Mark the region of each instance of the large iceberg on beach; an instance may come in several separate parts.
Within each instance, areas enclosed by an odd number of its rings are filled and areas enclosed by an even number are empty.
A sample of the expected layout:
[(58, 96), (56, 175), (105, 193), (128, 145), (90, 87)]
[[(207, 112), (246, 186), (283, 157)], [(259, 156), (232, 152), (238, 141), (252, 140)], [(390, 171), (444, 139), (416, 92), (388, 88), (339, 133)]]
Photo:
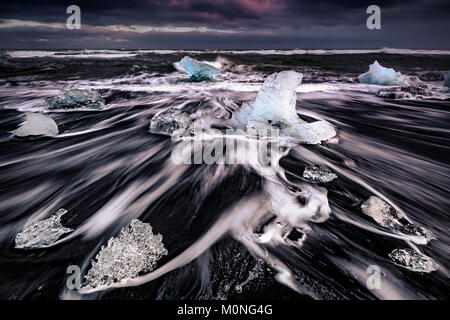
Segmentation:
[(319, 121), (308, 123), (298, 117), (296, 110), (296, 105), (297, 95), (295, 90), (302, 82), (303, 74), (292, 71), (283, 71), (278, 73), (275, 73), (266, 78), (255, 100), (244, 104), (241, 109), (233, 115), (233, 119), (245, 125), (257, 126), (261, 128), (269, 125), (280, 129), (282, 133), (300, 140), (301, 142), (315, 144), (333, 137), (337, 134), (334, 129), (327, 121)]
[(213, 78), (221, 73), (220, 70), (210, 65), (196, 60), (189, 57), (190, 56), (186, 56), (180, 60), (179, 64), (184, 70), (184, 71), (190, 75), (190, 77), (188, 81), (193, 82), (208, 81), (213, 79)]
[(399, 72), (397, 72), (391, 68), (386, 68), (382, 66), (376, 61), (369, 66), (369, 71), (365, 73), (358, 76), (359, 83), (382, 85), (396, 85), (405, 86), (409, 85), (407, 76), (403, 75)]
[(28, 136), (39, 135), (56, 136), (59, 132), (58, 127), (53, 119), (45, 115), (40, 113), (26, 112), (26, 122), (23, 123), (12, 133), (16, 136), (23, 137)]
[(54, 97), (47, 98), (46, 100), (49, 110), (66, 110), (101, 109), (105, 104), (104, 100), (98, 91), (92, 89), (86, 90), (73, 89), (64, 91), (59, 95)]

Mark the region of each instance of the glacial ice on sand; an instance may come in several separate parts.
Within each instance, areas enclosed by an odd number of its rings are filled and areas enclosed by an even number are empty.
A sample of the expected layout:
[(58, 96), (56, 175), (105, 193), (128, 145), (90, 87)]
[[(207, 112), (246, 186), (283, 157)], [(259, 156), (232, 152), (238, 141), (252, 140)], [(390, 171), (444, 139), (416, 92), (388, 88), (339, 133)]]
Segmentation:
[(43, 220), (36, 221), (15, 236), (15, 248), (25, 249), (42, 248), (51, 245), (58, 240), (60, 236), (74, 230), (62, 226), (60, 221), (62, 216), (67, 213), (66, 209), (61, 208), (53, 215), (50, 218)]
[(213, 78), (221, 73), (220, 70), (210, 65), (196, 60), (189, 57), (190, 56), (186, 56), (180, 60), (179, 64), (190, 76), (188, 81), (193, 82), (208, 81), (213, 79)]
[(417, 84), (419, 85), (388, 88), (382, 89), (377, 92), (376, 96), (389, 99), (403, 99), (418, 96), (424, 97), (425, 96), (432, 96), (432, 94), (428, 88), (428, 86), (423, 84)]
[(239, 65), (228, 59), (220, 56), (218, 56), (213, 65), (222, 71), (226, 72), (239, 73), (245, 73), (251, 71), (251, 66), (241, 64)]
[(421, 253), (409, 248), (404, 249), (396, 249), (391, 252), (389, 256), (394, 263), (409, 270), (416, 272), (422, 272), (429, 273), (437, 270), (438, 266), (436, 262), (431, 258)]
[(104, 100), (98, 91), (92, 89), (86, 90), (72, 89), (74, 90), (67, 90), (63, 91), (60, 95), (53, 97), (47, 98), (46, 100), (49, 110), (60, 110), (62, 109), (71, 110), (95, 109), (94, 110), (103, 108), (105, 104)]
[(308, 166), (304, 169), (303, 176), (304, 178), (316, 183), (327, 183), (339, 177), (328, 168), (324, 166)]
[(257, 96), (255, 101), (244, 103), (241, 109), (233, 115), (233, 119), (245, 125), (250, 124), (256, 124), (259, 122), (279, 128), (283, 134), (296, 138), (305, 143), (317, 144), (336, 135), (334, 128), (327, 121), (317, 121), (312, 123), (308, 123), (299, 118), (296, 111), (296, 99), (297, 101), (296, 89), (302, 82), (303, 74), (292, 71), (281, 71), (283, 72), (275, 73), (266, 78)]
[(59, 132), (58, 127), (54, 120), (47, 116), (40, 113), (26, 112), (26, 121), (19, 126), (13, 133), (16, 136), (23, 137), (28, 136), (39, 135), (56, 136)]
[(185, 112), (181, 111), (177, 109), (169, 109), (155, 115), (150, 122), (150, 132), (160, 134), (171, 135), (175, 130), (182, 129), (186, 130), (186, 132), (193, 132), (193, 122), (189, 114)]
[(358, 76), (359, 83), (382, 85), (396, 85), (405, 86), (409, 85), (407, 76), (405, 76), (391, 68), (386, 68), (382, 66), (376, 61), (369, 66), (369, 71), (365, 73)]
[(381, 226), (404, 234), (418, 236), (423, 237), (428, 240), (435, 238), (430, 231), (422, 227), (416, 225), (406, 220), (403, 215), (396, 210), (380, 198), (375, 196), (372, 196), (361, 205), (362, 212), (371, 217)]
[(110, 238), (106, 246), (102, 246), (100, 251), (92, 262), (91, 268), (85, 276), (84, 288), (96, 288), (100, 286), (107, 286), (122, 280), (135, 278), (143, 272), (147, 272), (153, 270), (158, 260), (168, 253), (162, 241), (163, 237), (159, 234), (153, 234), (150, 224), (144, 223), (137, 219), (133, 219), (129, 226), (123, 228), (117, 237)]
[(445, 75), (444, 73), (444, 85), (448, 87), (450, 87), (450, 73), (446, 73)]

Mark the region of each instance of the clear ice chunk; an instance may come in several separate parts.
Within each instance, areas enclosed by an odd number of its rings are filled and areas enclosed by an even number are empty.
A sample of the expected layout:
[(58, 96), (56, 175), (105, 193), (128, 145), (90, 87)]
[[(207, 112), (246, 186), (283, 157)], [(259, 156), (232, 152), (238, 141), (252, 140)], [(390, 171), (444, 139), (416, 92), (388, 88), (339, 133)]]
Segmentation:
[(68, 228), (62, 226), (60, 220), (63, 215), (67, 213), (66, 209), (61, 208), (53, 215), (50, 218), (33, 222), (30, 226), (26, 228), (21, 232), (16, 235), (15, 240), (15, 248), (25, 249), (44, 248), (49, 246), (56, 242), (63, 234), (73, 231), (72, 229)]
[(208, 81), (213, 79), (213, 78), (221, 73), (220, 70), (210, 65), (196, 60), (189, 57), (190, 56), (186, 56), (179, 61), (179, 65), (191, 76), (188, 81), (193, 82)]
[(150, 122), (150, 132), (155, 133), (161, 134), (170, 135), (175, 131), (179, 129), (183, 129), (192, 134), (193, 130), (193, 121), (188, 113), (175, 109), (169, 109), (155, 115)]
[(438, 270), (438, 266), (436, 262), (431, 258), (421, 253), (409, 248), (404, 249), (396, 249), (391, 252), (389, 256), (393, 262), (397, 265), (405, 268), (415, 272), (422, 272), (429, 273)]
[(85, 276), (85, 283), (82, 285), (86, 288), (96, 288), (100, 286), (107, 286), (123, 280), (136, 278), (141, 273), (151, 271), (155, 266), (158, 260), (168, 253), (162, 242), (163, 238), (161, 234), (154, 235), (150, 224), (141, 222), (140, 220), (134, 219), (129, 226), (123, 228), (117, 237), (110, 238), (106, 246), (102, 246), (100, 251), (92, 262), (91, 267)]
[(51, 118), (45, 115), (40, 113), (26, 112), (26, 122), (23, 123), (12, 133), (16, 136), (23, 137), (28, 136), (39, 135), (56, 136), (59, 132), (58, 127), (55, 121)]
[(50, 110), (59, 110), (64, 109), (69, 110), (98, 109), (103, 108), (105, 104), (104, 100), (98, 91), (92, 89), (86, 90), (72, 89), (74, 90), (67, 90), (63, 91), (60, 95), (54, 97), (50, 97), (45, 100)]
[(369, 66), (369, 71), (365, 73), (358, 76), (359, 83), (382, 85), (396, 85), (405, 86), (409, 85), (407, 76), (405, 76), (391, 68), (386, 68), (382, 66), (376, 61)]
[(334, 129), (327, 121), (317, 121), (312, 123), (308, 123), (299, 118), (296, 111), (296, 105), (297, 95), (295, 90), (302, 82), (303, 74), (292, 71), (283, 71), (278, 73), (275, 73), (266, 78), (255, 100), (251, 102), (247, 102), (233, 115), (233, 119), (245, 125), (250, 123), (263, 122), (271, 124), (274, 127), (281, 129), (281, 133), (299, 139), (301, 142), (315, 144), (333, 137), (337, 134)]
[(416, 225), (406, 220), (398, 211), (393, 208), (388, 204), (378, 197), (372, 196), (361, 205), (362, 212), (371, 217), (381, 226), (404, 234), (418, 236), (423, 237), (429, 240), (434, 238), (433, 237), (432, 233), (428, 230), (422, 227)]
[(304, 171), (303, 173), (303, 177), (313, 182), (320, 183), (324, 183), (329, 182), (339, 177), (334, 173), (327, 167), (323, 166), (307, 166)]

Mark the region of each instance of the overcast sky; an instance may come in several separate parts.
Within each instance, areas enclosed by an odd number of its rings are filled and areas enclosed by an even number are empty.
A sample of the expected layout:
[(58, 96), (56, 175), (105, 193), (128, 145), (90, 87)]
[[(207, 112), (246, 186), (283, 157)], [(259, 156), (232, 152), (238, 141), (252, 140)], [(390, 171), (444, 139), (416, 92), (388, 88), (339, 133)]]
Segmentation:
[[(378, 48), (383, 47), (406, 48), (450, 48), (450, 0), (412, 0), (408, 1), (380, 0), (365, 1), (361, 0), (169, 0), (132, 0), (118, 1), (92, 0), (84, 1), (7, 0), (0, 3), (0, 47), (4, 49), (19, 48), (41, 49), (84, 48), (194, 49), (321, 48)], [(366, 9), (371, 3), (381, 7), (381, 30), (368, 30), (366, 26)], [(81, 30), (69, 30), (66, 26), (66, 9), (71, 3), (81, 7)]]

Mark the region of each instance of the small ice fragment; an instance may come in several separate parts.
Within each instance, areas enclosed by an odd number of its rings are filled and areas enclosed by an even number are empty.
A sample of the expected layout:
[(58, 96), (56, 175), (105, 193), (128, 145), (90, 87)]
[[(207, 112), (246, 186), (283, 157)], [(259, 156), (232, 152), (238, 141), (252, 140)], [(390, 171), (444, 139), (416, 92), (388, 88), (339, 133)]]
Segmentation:
[(156, 133), (170, 135), (176, 130), (180, 129), (184, 129), (191, 134), (193, 131), (193, 122), (189, 114), (185, 112), (175, 109), (169, 109), (155, 115), (150, 122), (150, 132)]
[(245, 73), (250, 71), (252, 67), (245, 65), (238, 65), (236, 64), (232, 61), (226, 58), (219, 56), (218, 55), (213, 65), (222, 71), (226, 72), (241, 73)]
[(109, 239), (107, 245), (102, 247), (100, 251), (92, 262), (91, 269), (86, 273), (84, 287), (87, 288), (95, 288), (101, 286), (107, 286), (122, 280), (136, 278), (141, 273), (153, 270), (158, 260), (168, 253), (162, 241), (163, 237), (159, 234), (153, 234), (150, 224), (144, 223), (137, 219), (133, 219), (129, 226), (122, 228), (118, 236)]
[(396, 90), (381, 90), (376, 93), (376, 96), (387, 99), (407, 99), (412, 97), (412, 95), (408, 94), (408, 93)]
[(444, 76), (444, 85), (448, 87), (450, 87), (450, 73), (446, 73)]
[(313, 182), (322, 183), (330, 182), (331, 181), (339, 177), (328, 168), (324, 166), (318, 166), (307, 166), (304, 171), (303, 173), (303, 177)]
[(336, 132), (332, 125), (325, 121), (318, 121), (310, 123), (299, 123), (288, 126), (280, 131), (281, 133), (299, 139), (302, 143), (313, 144), (318, 144), (331, 138), (335, 136)]
[(49, 109), (52, 110), (68, 109), (68, 110), (91, 109), (99, 109), (103, 108), (105, 104), (104, 100), (98, 91), (92, 89), (86, 90), (82, 90), (75, 89), (63, 91), (60, 95), (53, 97), (47, 98), (46, 101)]
[(391, 252), (389, 256), (393, 262), (397, 265), (405, 268), (415, 272), (424, 272), (429, 273), (438, 270), (438, 266), (436, 262), (431, 258), (421, 253), (409, 248), (404, 249), (396, 249)]
[(384, 227), (394, 228), (398, 221), (396, 220), (401, 218), (397, 211), (381, 199), (375, 196), (370, 196), (369, 199), (364, 202), (361, 206), (362, 211), (367, 215), (372, 217), (378, 224)]
[(50, 218), (33, 222), (30, 226), (26, 228), (21, 232), (16, 235), (15, 240), (15, 248), (25, 249), (43, 248), (51, 245), (58, 240), (60, 236), (73, 230), (69, 228), (63, 227), (60, 220), (63, 215), (67, 213), (66, 209), (61, 208), (53, 215)]
[(233, 119), (245, 125), (249, 124), (254, 124), (258, 121), (268, 123), (275, 128), (281, 129), (281, 133), (296, 138), (305, 143), (319, 143), (336, 135), (334, 128), (327, 121), (317, 121), (312, 123), (308, 123), (299, 118), (296, 111), (296, 105), (297, 95), (295, 90), (302, 82), (303, 74), (292, 71), (283, 71), (278, 73), (275, 73), (266, 78), (257, 96), (255, 101), (245, 103), (233, 116)]
[(402, 86), (405, 85), (409, 85), (407, 77), (398, 72), (391, 68), (386, 68), (382, 66), (376, 61), (370, 65), (369, 71), (365, 73), (358, 76), (359, 83), (382, 85), (398, 85)]
[(378, 91), (376, 95), (383, 98), (392, 99), (401, 99), (410, 98), (414, 96), (432, 96), (432, 93), (428, 89), (427, 85), (418, 84), (420, 85), (412, 86), (401, 87), (389, 88), (383, 89)]
[(362, 211), (367, 215), (372, 217), (380, 226), (403, 233), (403, 234), (412, 235), (423, 237), (429, 240), (434, 238), (433, 234), (428, 230), (422, 227), (416, 225), (406, 220), (398, 211), (393, 208), (388, 204), (378, 197), (372, 196), (361, 205)]
[(26, 122), (22, 123), (13, 133), (15, 135), (21, 137), (36, 135), (41, 135), (54, 136), (59, 133), (58, 127), (53, 119), (45, 115), (40, 113), (26, 112)]
[(179, 64), (190, 76), (189, 81), (194, 82), (207, 81), (212, 80), (216, 76), (220, 74), (220, 70), (210, 65), (196, 60), (189, 57), (190, 56), (186, 56), (180, 60)]

